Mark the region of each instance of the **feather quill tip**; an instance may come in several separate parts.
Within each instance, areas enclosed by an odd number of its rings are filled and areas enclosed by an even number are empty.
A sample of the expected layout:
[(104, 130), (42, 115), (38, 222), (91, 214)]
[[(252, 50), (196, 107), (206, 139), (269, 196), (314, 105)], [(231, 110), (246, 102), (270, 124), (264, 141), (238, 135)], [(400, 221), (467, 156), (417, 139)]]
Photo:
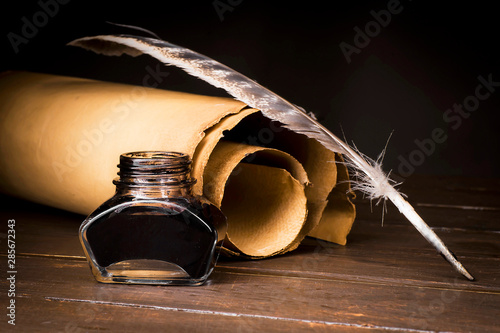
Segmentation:
[(453, 252), (449, 251), (449, 253), (451, 256), (451, 258), (445, 254), (441, 252), (439, 254), (447, 261), (460, 273), (469, 280), (471, 281), (475, 281), (475, 279), (460, 262), (457, 258)]

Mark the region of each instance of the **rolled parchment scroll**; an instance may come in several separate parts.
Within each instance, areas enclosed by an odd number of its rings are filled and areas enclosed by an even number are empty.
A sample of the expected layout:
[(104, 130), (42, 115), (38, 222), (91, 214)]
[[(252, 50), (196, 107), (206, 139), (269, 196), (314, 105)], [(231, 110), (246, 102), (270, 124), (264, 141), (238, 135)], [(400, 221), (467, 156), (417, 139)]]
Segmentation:
[(114, 193), (112, 181), (116, 176), (119, 155), (126, 152), (146, 150), (180, 151), (193, 156), (192, 176), (197, 179), (196, 194), (205, 196), (221, 208), (228, 217), (229, 226), (225, 248), (225, 253), (252, 258), (263, 258), (295, 249), (307, 235), (344, 245), (356, 213), (349, 199), (348, 175), (345, 166), (339, 162), (340, 157), (324, 148), (317, 142), (283, 128), (242, 103), (229, 98), (213, 97), (76, 78), (26, 72), (11, 72), (0, 73), (0, 190), (8, 194), (84, 215), (88, 214)]

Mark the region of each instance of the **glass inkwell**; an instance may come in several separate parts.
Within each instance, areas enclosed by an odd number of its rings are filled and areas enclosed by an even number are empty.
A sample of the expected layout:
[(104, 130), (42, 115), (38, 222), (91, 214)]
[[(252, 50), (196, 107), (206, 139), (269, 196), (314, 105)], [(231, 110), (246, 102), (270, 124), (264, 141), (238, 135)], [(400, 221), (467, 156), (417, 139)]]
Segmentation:
[(192, 189), (195, 180), (190, 178), (191, 161), (188, 155), (182, 153), (150, 151), (121, 154), (118, 176), (113, 182), (116, 186), (116, 194), (87, 217), (80, 227), (80, 240), (94, 276), (100, 282), (111, 283), (179, 285), (200, 285), (205, 282), (215, 266), (227, 228), (226, 218), (219, 209), (201, 196), (193, 196)]

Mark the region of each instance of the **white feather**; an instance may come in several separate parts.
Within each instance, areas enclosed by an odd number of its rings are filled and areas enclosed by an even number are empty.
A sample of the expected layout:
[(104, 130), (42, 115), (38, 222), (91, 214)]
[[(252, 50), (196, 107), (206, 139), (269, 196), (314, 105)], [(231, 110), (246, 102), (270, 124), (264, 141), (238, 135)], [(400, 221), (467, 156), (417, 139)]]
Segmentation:
[(427, 224), (422, 219), (413, 208), (391, 184), (390, 178), (382, 171), (381, 164), (368, 158), (345, 143), (300, 108), (289, 102), (245, 76), (214, 60), (188, 49), (158, 39), (145, 37), (122, 35), (102, 35), (104, 36), (86, 37), (72, 41), (69, 45), (82, 47), (106, 55), (116, 55), (127, 54), (133, 56), (147, 54), (157, 59), (165, 64), (180, 67), (188, 73), (226, 91), (235, 98), (254, 108), (259, 109), (266, 117), (280, 122), (287, 128), (295, 132), (316, 140), (329, 150), (342, 154), (347, 158), (348, 163), (357, 175), (358, 181), (352, 187), (367, 194), (371, 199), (386, 200), (391, 200), (399, 210), (415, 227), (438, 251), (453, 267), (470, 280), (474, 279)]

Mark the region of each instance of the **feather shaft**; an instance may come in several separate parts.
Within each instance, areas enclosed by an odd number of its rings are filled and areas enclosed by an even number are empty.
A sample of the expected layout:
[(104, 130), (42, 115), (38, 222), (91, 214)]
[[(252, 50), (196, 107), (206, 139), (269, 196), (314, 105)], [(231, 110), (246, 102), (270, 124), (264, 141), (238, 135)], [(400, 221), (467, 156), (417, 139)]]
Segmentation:
[(360, 188), (372, 198), (389, 199), (414, 226), (428, 242), (432, 244), (455, 269), (470, 280), (475, 280), (472, 276), (448, 249), (442, 241), (415, 211), (412, 207), (391, 184), (389, 178), (381, 169), (381, 165), (360, 154), (332, 133), (317, 121), (306, 114), (303, 110), (245, 76), (218, 62), (194, 51), (154, 38), (124, 35), (102, 35), (104, 36), (85, 37), (73, 41), (68, 44), (80, 47), (107, 55), (116, 55), (127, 54), (133, 56), (147, 54), (157, 59), (165, 64), (180, 67), (188, 73), (226, 91), (235, 98), (262, 112), (264, 116), (282, 123), (284, 127), (318, 141), (326, 148), (337, 153), (343, 154), (349, 161), (349, 165), (354, 166), (357, 173), (362, 173), (365, 183)]

